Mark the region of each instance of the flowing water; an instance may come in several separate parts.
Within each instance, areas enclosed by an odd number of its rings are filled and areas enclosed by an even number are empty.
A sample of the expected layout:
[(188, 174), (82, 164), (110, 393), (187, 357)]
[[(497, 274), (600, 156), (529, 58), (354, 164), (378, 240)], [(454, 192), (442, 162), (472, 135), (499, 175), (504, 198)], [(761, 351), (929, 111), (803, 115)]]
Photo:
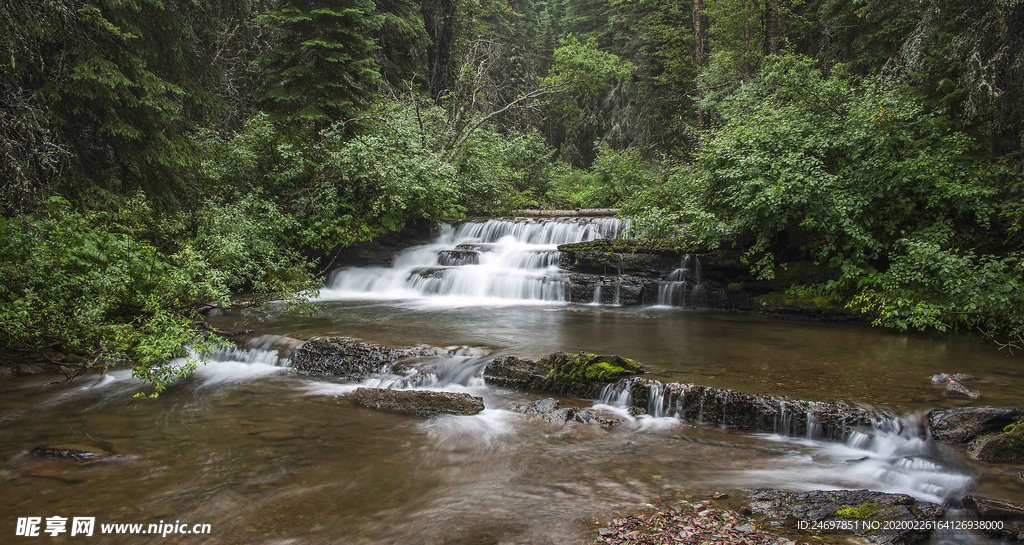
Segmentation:
[[(211, 523), (211, 534), (159, 538), (170, 543), (377, 544), (575, 543), (594, 535), (594, 519), (616, 516), (658, 498), (669, 499), (758, 487), (794, 490), (861, 488), (908, 493), (926, 501), (954, 501), (968, 490), (1011, 500), (1020, 493), (1010, 465), (969, 463), (961, 447), (934, 443), (921, 426), (923, 410), (953, 405), (929, 379), (936, 372), (964, 372), (979, 375), (984, 404), (1019, 404), (1024, 378), (1020, 364), (971, 337), (899, 335), (862, 326), (792, 322), (666, 307), (624, 307), (572, 304), (564, 288), (565, 272), (558, 269), (555, 244), (619, 234), (620, 223), (579, 221), (477, 223), (444, 230), (432, 244), (404, 251), (391, 268), (342, 270), (331, 279), (315, 316), (294, 316), (274, 308), (228, 312), (210, 319), (219, 329), (255, 331), (243, 348), (214, 354), (191, 378), (174, 383), (158, 401), (131, 398), (142, 387), (125, 369), (55, 385), (52, 377), (26, 377), (0, 381), (0, 541), (12, 543), (17, 516), (95, 516), (98, 523)], [(875, 423), (835, 440), (823, 440), (814, 423), (797, 430), (783, 412), (775, 429), (749, 433), (721, 427), (719, 422), (681, 418), (664, 389), (654, 388), (648, 415), (630, 416), (624, 409), (631, 401), (625, 387), (609, 387), (599, 400), (561, 400), (579, 406), (596, 405), (622, 414), (626, 424), (608, 430), (586, 425), (558, 426), (508, 411), (510, 406), (542, 397), (487, 386), (480, 377), (484, 365), (500, 353), (533, 357), (557, 350), (621, 354), (651, 364), (661, 382), (686, 382), (805, 400), (844, 400), (877, 408)], [(289, 369), (289, 356), (304, 338), (340, 334), (395, 346), (431, 345), (445, 348), (410, 370), (387, 370), (358, 384), (300, 375)], [(486, 410), (475, 416), (424, 419), (357, 408), (347, 395), (360, 385), (467, 392), (484, 398)], [(36, 445), (61, 443), (99, 445), (120, 455), (110, 461), (78, 464), (39, 459), (27, 453)], [(156, 537), (107, 535), (87, 538), (94, 543), (139, 543)], [(973, 535), (936, 536), (932, 542), (971, 541)], [(24, 540), (74, 541), (46, 536)]]

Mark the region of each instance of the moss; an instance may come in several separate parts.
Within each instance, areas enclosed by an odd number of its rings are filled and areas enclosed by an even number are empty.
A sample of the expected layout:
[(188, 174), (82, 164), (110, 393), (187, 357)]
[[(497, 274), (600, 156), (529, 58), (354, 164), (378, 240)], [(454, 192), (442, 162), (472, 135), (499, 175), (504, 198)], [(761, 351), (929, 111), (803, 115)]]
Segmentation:
[(540, 363), (549, 365), (550, 369), (546, 377), (552, 391), (576, 395), (591, 395), (595, 384), (603, 384), (646, 371), (644, 366), (630, 359), (613, 356), (598, 355), (584, 352), (576, 354), (557, 353), (551, 354), (542, 359)]
[(876, 516), (882, 508), (882, 505), (873, 502), (869, 502), (853, 507), (853, 506), (837, 510), (836, 515), (844, 519), (851, 520), (865, 520), (870, 519)]
[(678, 239), (650, 240), (620, 239), (600, 239), (578, 243), (562, 244), (557, 248), (561, 251), (585, 251), (634, 254), (663, 254), (677, 256), (689, 253), (704, 253), (708, 249), (695, 246), (690, 240), (676, 238)]
[(1017, 433), (1024, 432), (1024, 422), (1016, 422), (1008, 425), (1004, 428), (1003, 432), (1009, 434), (1013, 434)]
[(773, 306), (820, 309), (832, 312), (848, 312), (844, 304), (833, 300), (827, 296), (816, 292), (811, 286), (794, 286), (785, 291), (775, 291), (759, 296), (756, 300), (764, 306)]

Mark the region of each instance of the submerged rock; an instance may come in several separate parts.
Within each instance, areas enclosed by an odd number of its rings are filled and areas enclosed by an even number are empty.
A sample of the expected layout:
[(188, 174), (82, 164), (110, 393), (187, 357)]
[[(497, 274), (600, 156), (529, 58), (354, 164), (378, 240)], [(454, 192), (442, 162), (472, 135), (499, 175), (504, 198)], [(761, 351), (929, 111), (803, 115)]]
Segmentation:
[(38, 457), (78, 462), (97, 461), (115, 456), (109, 450), (90, 445), (70, 444), (60, 444), (58, 445), (47, 445), (36, 447), (30, 451), (31, 454)]
[(1006, 426), (1016, 421), (1021, 415), (1020, 408), (1013, 406), (1005, 407), (979, 407), (944, 409), (936, 409), (928, 412), (929, 427), (933, 438), (937, 441), (952, 443), (967, 443), (983, 434), (1000, 431)]
[(545, 399), (536, 400), (527, 404), (514, 406), (509, 409), (510, 411), (522, 414), (533, 415), (541, 415), (550, 413), (558, 409), (559, 404), (558, 401), (553, 398), (543, 398)]
[(595, 424), (607, 428), (620, 424), (625, 420), (612, 412), (572, 407), (559, 408), (559, 402), (551, 397), (526, 404), (511, 407), (510, 411), (522, 414), (540, 416), (543, 421), (560, 425), (564, 425), (570, 422), (577, 422), (585, 424)]
[(292, 359), (292, 367), (300, 372), (312, 375), (334, 376), (350, 380), (362, 380), (379, 373), (385, 368), (394, 364), (403, 358), (417, 356), (423, 353), (423, 349), (399, 349), (363, 342), (352, 338), (338, 337), (336, 338), (312, 339), (302, 344), (296, 351)]
[(599, 355), (582, 352), (575, 354), (557, 352), (548, 355), (538, 361), (512, 356), (497, 357), (485, 368), (484, 375), (485, 381), (520, 390), (562, 394), (588, 398), (595, 398), (604, 386), (622, 378), (646, 372), (647, 367), (632, 360), (612, 355)]
[(476, 414), (484, 410), (484, 404), (482, 398), (463, 393), (444, 392), (421, 390), (398, 390), (375, 388), (358, 388), (355, 392), (355, 400), (359, 405), (373, 409), (424, 416), (431, 416), (440, 414), (469, 415)]
[(980, 392), (976, 389), (966, 385), (956, 380), (952, 379), (948, 381), (944, 394), (946, 397), (960, 399), (977, 399), (981, 397)]
[(984, 435), (976, 438), (968, 445), (968, 454), (974, 459), (981, 461), (1019, 461), (1024, 460), (1024, 422), (1020, 422), (1005, 427), (1003, 433)]
[[(768, 489), (753, 490), (749, 495), (752, 501), (750, 507), (752, 511), (775, 519), (813, 522), (828, 521), (857, 523), (853, 532), (871, 542), (881, 544), (911, 544), (926, 540), (931, 534), (931, 529), (908, 529), (888, 530), (884, 528), (884, 522), (901, 521), (911, 521), (922, 522), (939, 520), (944, 514), (943, 507), (934, 503), (920, 502), (906, 494), (892, 494), (862, 490), (816, 491), (797, 493), (791, 493)], [(883, 525), (880, 529), (867, 529), (863, 522), (877, 522)]]
[(945, 384), (953, 380), (960, 382), (972, 381), (978, 379), (975, 376), (963, 373), (957, 373), (949, 374), (944, 373), (940, 374), (936, 374), (932, 375), (931, 380), (934, 384)]

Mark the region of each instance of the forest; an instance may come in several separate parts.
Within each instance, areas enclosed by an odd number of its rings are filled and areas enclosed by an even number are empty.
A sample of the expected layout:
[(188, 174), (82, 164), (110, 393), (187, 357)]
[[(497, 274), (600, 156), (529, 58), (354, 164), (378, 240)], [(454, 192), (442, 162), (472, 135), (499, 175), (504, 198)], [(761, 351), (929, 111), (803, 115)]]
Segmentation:
[(791, 289), (867, 314), (881, 327), (975, 331), (1013, 349), (1024, 336), (1024, 3), (1019, 0), (142, 0), (41, 0), (0, 4), (0, 208), (0, 362), (41, 358), (73, 377), (94, 368), (127, 364), (159, 394), (171, 380), (196, 368), (194, 355), (228, 342), (202, 319), (204, 309), (286, 300), (301, 312), (337, 250), (400, 231), (410, 224), (500, 214), (526, 208), (616, 207), (632, 220), (629, 236), (667, 244), (736, 249), (753, 274), (770, 280), (793, 262), (810, 260), (828, 272), (828, 280)]

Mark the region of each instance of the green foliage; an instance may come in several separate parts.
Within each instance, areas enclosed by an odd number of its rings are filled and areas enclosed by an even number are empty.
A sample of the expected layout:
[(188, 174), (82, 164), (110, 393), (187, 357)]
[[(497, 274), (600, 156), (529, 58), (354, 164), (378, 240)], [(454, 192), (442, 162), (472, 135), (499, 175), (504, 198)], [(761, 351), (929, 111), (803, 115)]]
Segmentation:
[(118, 201), (114, 211), (76, 211), (63, 198), (55, 197), (34, 215), (0, 221), (3, 245), (0, 249), (0, 272), (6, 280), (0, 290), (0, 328), (6, 348), (34, 352), (63, 367), (77, 370), (131, 362), (134, 376), (153, 383), (157, 395), (175, 378), (195, 368), (196, 355), (224, 345), (219, 337), (203, 332), (198, 309), (208, 302), (228, 307), (232, 290), (248, 284), (258, 297), (274, 298), (311, 289), (312, 279), (296, 253), (281, 249), (279, 229), (272, 218), (255, 215), (266, 209), (253, 200), (217, 206), (212, 202), (200, 213), (167, 221), (155, 215), (145, 198), (140, 195)]
[(627, 198), (649, 186), (655, 184), (662, 174), (655, 165), (644, 159), (637, 148), (630, 148), (623, 150), (616, 150), (607, 145), (599, 143), (595, 160), (589, 170), (573, 169), (566, 164), (555, 171), (552, 187), (547, 196), (549, 203), (574, 208), (597, 208), (618, 206)]
[(278, 7), (259, 16), (258, 22), (277, 32), (279, 41), (259, 62), (267, 73), (267, 82), (258, 91), (263, 107), (279, 120), (299, 125), (310, 125), (318, 131), (333, 122), (354, 117), (368, 102), (374, 83), (381, 77), (371, 54), (378, 47), (367, 34), (380, 28), (384, 21), (382, 16), (373, 14), (376, 9), (372, 0), (284, 0)]
[(826, 285), (829, 292), (859, 296), (854, 305), (879, 312), (879, 323), (899, 327), (984, 327), (1003, 332), (1020, 331), (1019, 260), (1004, 253), (978, 255), (971, 249), (990, 227), (999, 213), (1000, 188), (1012, 187), (1019, 174), (975, 155), (971, 138), (950, 129), (943, 119), (927, 114), (913, 99), (896, 89), (863, 83), (837, 69), (826, 75), (812, 67), (813, 60), (803, 57), (771, 58), (761, 77), (722, 102), (720, 109), (725, 125), (709, 134), (698, 153), (696, 167), (683, 173), (687, 180), (674, 186), (680, 192), (677, 208), (684, 213), (695, 212), (690, 229), (708, 243), (728, 237), (744, 246), (746, 263), (763, 279), (772, 279), (780, 261), (802, 257), (839, 270), (838, 276)]

